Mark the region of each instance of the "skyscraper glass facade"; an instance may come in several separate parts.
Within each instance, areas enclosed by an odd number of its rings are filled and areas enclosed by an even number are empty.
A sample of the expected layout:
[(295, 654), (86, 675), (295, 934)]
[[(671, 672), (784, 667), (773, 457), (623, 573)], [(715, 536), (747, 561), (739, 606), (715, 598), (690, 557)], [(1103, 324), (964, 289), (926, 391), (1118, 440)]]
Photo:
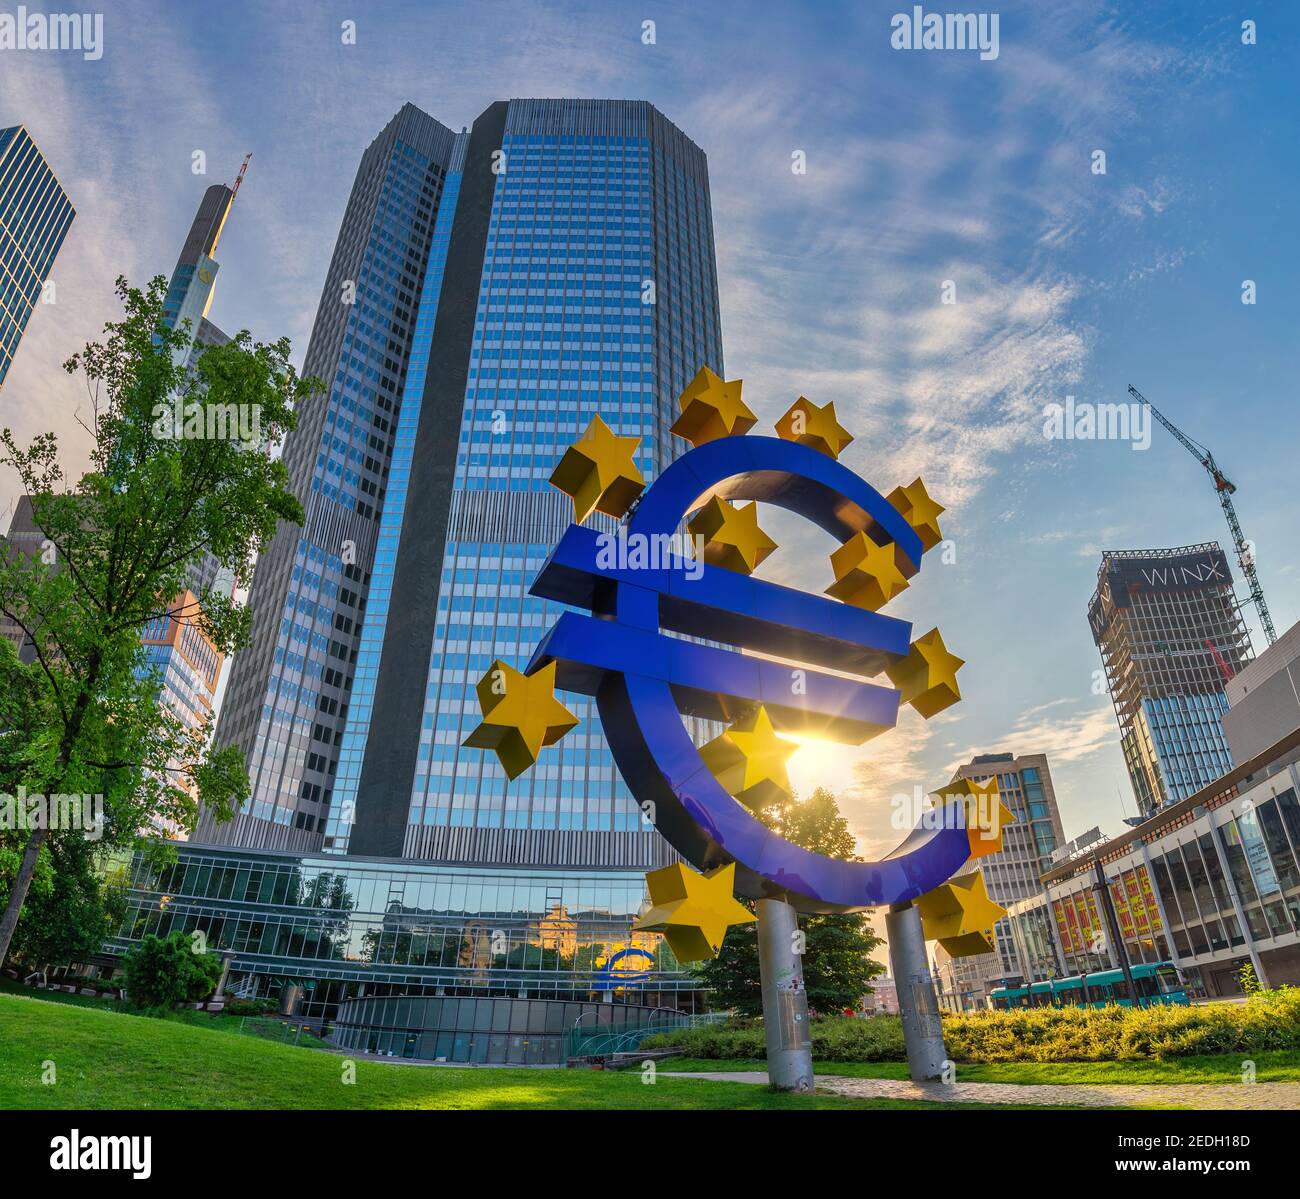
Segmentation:
[(1222, 720), (1228, 706), (1225, 684), (1251, 660), (1249, 636), (1236, 603), (1227, 559), (1216, 542), (1164, 550), (1109, 551), (1103, 555), (1096, 592), (1089, 605), (1089, 621), (1102, 658), (1121, 733), (1121, 746), (1140, 811), (1146, 815), (1165, 804), (1181, 800), (1226, 773), (1234, 765)]
[[(303, 371), (328, 381), (328, 394), (305, 406), (283, 456), (307, 514), (302, 528), (282, 528), (259, 562), (252, 590), (254, 646), (237, 657), (217, 739), (244, 747), (253, 797), (232, 824), (201, 823), (195, 843), (281, 852), (292, 871), (321, 854), (340, 863), (379, 862), (396, 879), (406, 858), (437, 865), (454, 891), (456, 926), (430, 951), (421, 913), (418, 955), (400, 965), (439, 966), (446, 976), (404, 971), (393, 986), (461, 986), (486, 999), (638, 1002), (632, 991), (600, 984), (600, 962), (614, 953), (640, 965), (636, 993), (695, 1008), (699, 984), (679, 970), (656, 934), (631, 934), (629, 923), (644, 901), (644, 871), (675, 858), (619, 779), (592, 702), (564, 696), (582, 722), (529, 773), (510, 783), (493, 755), (460, 746), (480, 717), (474, 686), (497, 657), (522, 667), (559, 608), (528, 597), (527, 588), (572, 518), (572, 502), (547, 482), (559, 458), (598, 412), (618, 434), (641, 438), (638, 466), (651, 479), (686, 446), (669, 433), (680, 393), (702, 365), (723, 370), (707, 166), (702, 151), (644, 101), (497, 101), (457, 136), (408, 104), (366, 153), (345, 215)], [(525, 876), (542, 889), (507, 919), (496, 901)], [(611, 887), (619, 892), (611, 927), (585, 931), (588, 912), (605, 912)], [(464, 1022), (464, 1006), (432, 1004), (420, 1016)], [(546, 978), (516, 972), (541, 948)], [(391, 923), (402, 901), (396, 890), (379, 907)], [(332, 942), (327, 955), (378, 963)], [(334, 971), (319, 955), (297, 972)]]
[[(570, 501), (548, 485), (557, 460), (598, 412), (618, 434), (641, 437), (638, 465), (650, 479), (680, 450), (669, 430), (679, 393), (702, 364), (722, 368), (707, 169), (700, 150), (649, 106), (638, 102), (511, 101), (504, 117), (475, 295), (463, 393), (456, 398), (457, 439), (441, 558), (437, 562), (436, 616), (419, 643), (397, 645), (386, 614), (405, 602), (390, 556), (402, 553), (400, 534), (413, 503), (406, 466), (416, 446), (399, 435), (326, 848), (346, 852), (352, 821), (367, 819), (362, 783), (371, 762), (382, 753), (370, 696), (383, 688), (383, 652), (425, 655), (423, 684), (407, 697), (422, 710), (416, 754), (401, 784), (408, 794), (404, 831), (385, 851), (412, 857), (587, 865), (656, 865), (666, 855), (615, 770), (592, 700), (564, 697), (582, 723), (524, 776), (510, 783), (491, 754), (461, 745), (480, 717), (474, 686), (496, 658), (521, 666), (560, 609), (526, 592), (572, 515)], [(403, 408), (403, 427), (435, 418), (419, 406), (439, 296), (435, 284), (422, 300)], [(449, 179), (430, 265), (430, 285), (446, 260), (438, 238), (452, 227), (451, 205), (471, 202), (461, 188), (463, 157)]]
[[(642, 302), (642, 281), (653, 279), (649, 136), (545, 132), (547, 121), (508, 120), (503, 147), (508, 168), (498, 181), (481, 287), (454, 487), (452, 527), (445, 556), (425, 702), (425, 723), (412, 793), (406, 851), (421, 856), (424, 826), (624, 830), (638, 827), (641, 815), (615, 769), (590, 698), (570, 703), (583, 723), (527, 776), (509, 784), (492, 754), (460, 746), (480, 717), (474, 686), (495, 658), (525, 662), (558, 606), (528, 597), (527, 589), (563, 529), (564, 499), (552, 500), (548, 480), (562, 452), (599, 412), (617, 433), (642, 437), (638, 466), (649, 476), (672, 454), (665, 425), (655, 413), (671, 396), (656, 396), (654, 306)], [(501, 540), (486, 535), (485, 519), (504, 509), (533, 537), (524, 539), (503, 526)], [(509, 506), (497, 498), (512, 492), (528, 498)]]
[(0, 129), (0, 387), (4, 382), (18, 345), (76, 212), (66, 194), (24, 126)]
[(276, 848), (319, 848), (332, 795), (381, 511), (384, 501), (417, 305), (454, 134), (408, 104), (368, 149), (358, 172), (327, 277), (302, 373), (323, 380), (327, 390), (304, 406), (283, 454), (293, 487), (307, 512), (303, 527), (282, 526), (257, 567), (249, 600), (255, 615), (253, 647), (236, 658), (218, 732), (219, 741), (241, 745), (249, 770), (253, 796), (233, 823), (220, 826), (205, 817), (198, 832), (204, 840)]
[(355, 815), (357, 786), (365, 754), (392, 591), (399, 542), (408, 503), (412, 463), (428, 368), (430, 350), (468, 138), (464, 132), (456, 138), (434, 229), (400, 412), (367, 601), (367, 612), (359, 642), (349, 709), (351, 716), (343, 731), (334, 801), (329, 809), (325, 847), (341, 853), (347, 845), (347, 835)]
[[(138, 854), (113, 877), (125, 896), (124, 910), (108, 946), (121, 954), (145, 936), (202, 930), (211, 948), (231, 954), (231, 990), (240, 997), (277, 997), (284, 986), (300, 986), (304, 993), (295, 1014), (318, 1020), (333, 1020), (339, 1002), (355, 995), (454, 996), (524, 1000), (598, 1001), (619, 991), (627, 1002), (650, 1007), (692, 1005), (698, 994), (698, 981), (682, 970), (662, 937), (630, 930), (644, 898), (644, 880), (637, 871), (610, 871), (573, 885), (564, 900), (551, 872), (524, 869), (498, 870), (195, 846), (183, 846), (176, 864), (161, 869)], [(459, 1013), (444, 1013), (454, 1025)]]

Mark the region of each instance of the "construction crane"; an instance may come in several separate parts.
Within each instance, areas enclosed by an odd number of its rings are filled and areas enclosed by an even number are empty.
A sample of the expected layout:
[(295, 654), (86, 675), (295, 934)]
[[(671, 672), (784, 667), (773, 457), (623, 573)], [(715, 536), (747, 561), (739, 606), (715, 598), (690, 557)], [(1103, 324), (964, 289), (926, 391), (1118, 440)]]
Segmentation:
[(1234, 677), (1234, 672), (1219, 649), (1207, 639), (1203, 639), (1203, 644), (1208, 648), (1216, 663), (1227, 685)]
[(1230, 530), (1239, 565), (1249, 588), (1249, 598), (1255, 607), (1268, 644), (1273, 645), (1277, 639), (1276, 634), (1254, 563), (1254, 555), (1243, 534), (1231, 497), (1237, 488), (1219, 469), (1210, 451), (1187, 436), (1133, 386), (1129, 385), (1128, 392), (1137, 401), (1146, 406), (1159, 422), (1196, 458), (1210, 475)]

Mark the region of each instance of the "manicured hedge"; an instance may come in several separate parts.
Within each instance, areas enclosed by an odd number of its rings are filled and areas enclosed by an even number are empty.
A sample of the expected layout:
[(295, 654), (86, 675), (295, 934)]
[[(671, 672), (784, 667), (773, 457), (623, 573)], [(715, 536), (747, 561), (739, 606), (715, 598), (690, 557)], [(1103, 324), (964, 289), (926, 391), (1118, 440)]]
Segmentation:
[[(818, 1019), (812, 1022), (813, 1058), (826, 1061), (869, 1062), (904, 1060), (905, 1056), (900, 1022), (897, 1017), (882, 1016), (861, 1019), (842, 1017)], [(682, 1047), (688, 1057), (712, 1059), (754, 1060), (767, 1056), (762, 1021), (747, 1019), (677, 1031), (648, 1038), (644, 1048)]]
[[(1254, 996), (1246, 1002), (1148, 1008), (1042, 1009), (944, 1014), (943, 1023), (946, 1049), (956, 1062), (1016, 1062), (1150, 1060), (1184, 1056), (1235, 1053), (1247, 1055), (1270, 1050), (1300, 1050), (1300, 988), (1283, 988)], [(861, 1019), (836, 1017), (814, 1020), (812, 1030), (814, 1060), (849, 1062), (902, 1061), (905, 1057), (900, 1021), (894, 1015)], [(645, 1048), (680, 1047), (689, 1058), (755, 1060), (766, 1057), (762, 1021), (738, 1020), (724, 1024), (681, 1030), (648, 1038)]]
[(1149, 1060), (1204, 1054), (1253, 1053), (1268, 1050), (1300, 1049), (1300, 988), (1283, 988), (1258, 994), (1242, 1004), (1221, 1003), (1193, 1006), (1165, 1006), (1134, 1010), (1115, 1006), (1098, 1009), (1038, 1009), (954, 1014), (943, 1018), (946, 1047), (954, 1061), (986, 1062)]

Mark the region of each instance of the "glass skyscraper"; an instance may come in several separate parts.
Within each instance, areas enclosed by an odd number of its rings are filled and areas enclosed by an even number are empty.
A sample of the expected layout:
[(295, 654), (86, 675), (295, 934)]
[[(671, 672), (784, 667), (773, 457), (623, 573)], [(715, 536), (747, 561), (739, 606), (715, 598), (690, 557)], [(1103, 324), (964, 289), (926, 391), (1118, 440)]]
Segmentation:
[(678, 452), (670, 431), (677, 396), (702, 364), (722, 368), (707, 166), (702, 152), (647, 103), (608, 101), (516, 101), (491, 106), (458, 141), (420, 309), (325, 848), (372, 854), (516, 864), (650, 866), (669, 861), (667, 847), (642, 819), (610, 757), (592, 700), (566, 696), (582, 724), (525, 776), (509, 784), (492, 754), (460, 745), (481, 717), (473, 687), (497, 657), (521, 665), (557, 612), (556, 605), (528, 597), (528, 586), (572, 517), (571, 503), (547, 483), (559, 457), (599, 412), (619, 434), (642, 437), (639, 466), (651, 478)]
[[(214, 298), (215, 282), (219, 267), (215, 255), (242, 178), (232, 187), (214, 183), (206, 189), (173, 271), (164, 300), (163, 322), (170, 328), (188, 329), (191, 342), (184, 350), (182, 363), (193, 370), (204, 350), (226, 344), (231, 338), (206, 318)], [(230, 597), (236, 584), (233, 573), (223, 568), (213, 554), (207, 553), (187, 571), (189, 586), (196, 595), (203, 595), (211, 589)]]
[[(205, 845), (279, 861), (292, 870), (371, 863), (391, 889), (364, 902), (399, 934), (406, 994), (578, 1003), (620, 998), (695, 1006), (699, 989), (655, 935), (631, 933), (647, 870), (675, 860), (670, 847), (646, 821), (618, 776), (591, 700), (564, 695), (582, 723), (524, 776), (510, 783), (493, 755), (461, 745), (480, 718), (474, 686), (496, 657), (522, 667), (558, 609), (526, 591), (572, 517), (572, 502), (547, 482), (559, 458), (598, 412), (618, 434), (640, 436), (639, 467), (651, 479), (686, 447), (670, 434), (680, 393), (702, 365), (723, 372), (709, 184), (704, 153), (649, 104), (635, 101), (497, 101), (457, 135), (408, 104), (365, 153), (344, 217), (303, 369), (327, 388), (304, 406), (283, 456), (307, 515), (302, 527), (282, 527), (258, 563), (251, 591), (254, 646), (236, 656), (217, 739), (244, 748), (253, 796), (232, 824), (203, 820), (182, 862), (197, 861)], [(247, 938), (236, 947), (235, 972), (258, 977), (322, 979), (315, 953), (294, 954), (292, 936), (273, 962)], [(375, 959), (337, 941), (328, 950), (342, 1003), (372, 974)], [(416, 900), (397, 880), (436, 866), (451, 889)], [(184, 916), (183, 928), (215, 919), (211, 892)], [(161, 902), (139, 874), (139, 911)], [(455, 1004), (437, 1019), (469, 1019)]]
[(0, 387), (4, 382), (18, 345), (76, 212), (47, 162), (23, 126), (0, 129)]
[(429, 261), (432, 235), (455, 137), (448, 129), (408, 103), (363, 154), (333, 252), (302, 372), (323, 382), (324, 391), (302, 406), (297, 430), (285, 441), (284, 462), (307, 517), (302, 527), (282, 525), (257, 563), (249, 597), (254, 612), (253, 645), (235, 658), (216, 738), (243, 748), (252, 787), (251, 799), (232, 824), (216, 825), (204, 816), (196, 835), (203, 840), (275, 849), (319, 850), (337, 768), (338, 750), (347, 714), (379, 523), (388, 487), (392, 452), (417, 310)]
[(1169, 549), (1104, 552), (1088, 614), (1121, 730), (1121, 746), (1140, 812), (1146, 816), (1165, 804), (1181, 800), (1228, 772), (1234, 764), (1222, 721), (1228, 707), (1226, 683), (1252, 659), (1249, 635), (1236, 602), (1227, 559), (1217, 542)]

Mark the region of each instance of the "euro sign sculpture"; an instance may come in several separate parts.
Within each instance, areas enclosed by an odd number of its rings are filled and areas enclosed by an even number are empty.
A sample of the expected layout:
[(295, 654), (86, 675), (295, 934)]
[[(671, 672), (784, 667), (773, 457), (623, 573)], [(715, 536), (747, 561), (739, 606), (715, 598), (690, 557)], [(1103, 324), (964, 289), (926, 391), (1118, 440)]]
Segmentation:
[[(808, 734), (856, 746), (895, 727), (902, 702), (928, 718), (960, 699), (955, 676), (963, 661), (949, 653), (937, 629), (913, 640), (911, 623), (877, 612), (919, 572), (924, 552), (939, 543), (938, 506), (919, 479), (884, 496), (837, 459), (849, 439), (832, 410), (801, 399), (777, 423), (778, 437), (747, 434), (755, 420), (740, 398), (740, 382), (724, 382), (706, 368), (686, 389), (674, 431), (694, 444), (645, 489), (632, 459), (639, 439), (617, 436), (598, 417), (564, 457), (551, 480), (574, 498), (576, 523), (570, 525), (530, 588), (531, 594), (585, 611), (565, 611), (539, 644), (524, 674), (530, 678), (553, 669), (556, 688), (594, 697), (620, 775), (659, 830), (689, 864), (708, 875), (735, 864), (735, 894), (754, 899), (781, 895), (803, 912), (842, 912), (906, 903), (943, 886), (972, 855), (962, 804), (947, 806), (956, 819), (921, 822), (892, 853), (875, 862), (833, 860), (788, 842), (753, 815), (784, 784), (779, 752), (771, 745), (771, 732)], [(776, 505), (810, 521), (838, 541), (829, 595), (811, 594), (748, 574), (775, 547), (744, 500)], [(701, 749), (694, 744), (682, 716), (727, 723), (728, 733)], [(624, 519), (616, 532), (599, 532), (580, 523), (595, 509)], [(703, 555), (683, 553), (682, 528), (696, 530), (705, 543)], [(746, 771), (765, 752), (767, 765)]]

